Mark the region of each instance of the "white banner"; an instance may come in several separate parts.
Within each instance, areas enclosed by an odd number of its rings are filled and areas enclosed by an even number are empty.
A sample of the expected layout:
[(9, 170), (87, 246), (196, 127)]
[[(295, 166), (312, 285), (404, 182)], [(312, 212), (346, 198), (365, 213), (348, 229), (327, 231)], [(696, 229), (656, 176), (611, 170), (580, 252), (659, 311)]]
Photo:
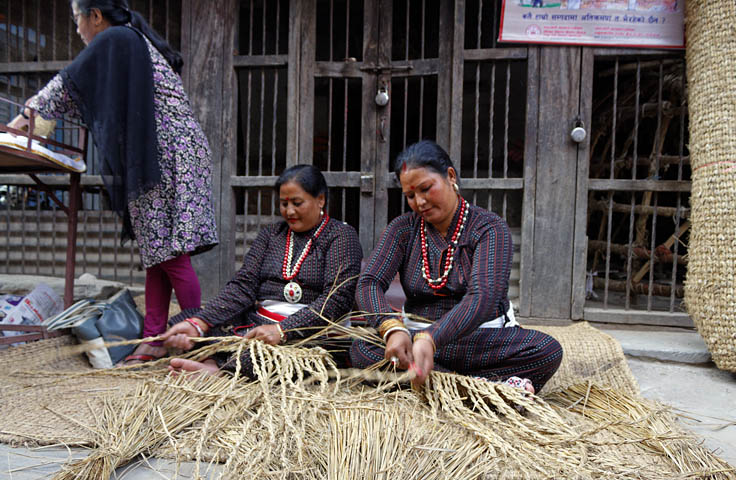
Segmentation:
[(684, 0), (504, 0), (499, 41), (504, 42), (613, 46), (626, 47), (670, 48), (684, 48)]

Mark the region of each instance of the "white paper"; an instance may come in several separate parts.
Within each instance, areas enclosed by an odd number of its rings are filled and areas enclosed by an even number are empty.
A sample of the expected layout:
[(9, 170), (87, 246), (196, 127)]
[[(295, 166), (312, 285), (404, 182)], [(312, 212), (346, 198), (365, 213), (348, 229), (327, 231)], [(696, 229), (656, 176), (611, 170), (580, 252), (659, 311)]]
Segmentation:
[[(63, 311), (63, 301), (59, 296), (52, 288), (45, 284), (41, 283), (34, 290), (24, 297), (20, 303), (7, 313), (5, 317), (0, 320), (0, 324), (15, 325), (40, 325), (46, 319)], [(4, 336), (12, 336), (24, 334), (22, 331), (3, 331)]]

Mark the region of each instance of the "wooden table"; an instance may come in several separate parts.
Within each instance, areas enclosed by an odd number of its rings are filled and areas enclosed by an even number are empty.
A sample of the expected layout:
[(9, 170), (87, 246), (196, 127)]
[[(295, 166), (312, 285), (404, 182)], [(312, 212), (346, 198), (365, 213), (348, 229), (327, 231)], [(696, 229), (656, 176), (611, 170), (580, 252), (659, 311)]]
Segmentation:
[[(81, 156), (82, 160), (86, 158), (88, 137), (86, 129), (80, 125), (71, 128), (78, 129), (78, 145), (69, 145), (1, 125), (0, 131), (15, 134), (24, 140), (25, 146), (22, 150), (0, 144), (0, 174), (27, 174), (37, 184), (37, 188), (43, 190), (54, 203), (66, 213), (68, 219), (64, 297), (64, 309), (73, 304), (78, 212), (81, 206), (81, 173), (56, 163), (32, 151), (32, 141), (36, 140), (45, 147), (68, 156)], [(53, 190), (40, 179), (37, 175), (43, 173), (65, 173), (70, 175), (69, 205), (65, 205), (56, 195)], [(23, 330), (30, 334), (0, 338), (0, 344), (44, 338), (50, 336), (42, 326), (13, 326), (0, 324), (0, 330)], [(36, 112), (30, 112), (30, 132), (34, 131)], [(16, 103), (0, 97), (0, 101), (16, 105)]]

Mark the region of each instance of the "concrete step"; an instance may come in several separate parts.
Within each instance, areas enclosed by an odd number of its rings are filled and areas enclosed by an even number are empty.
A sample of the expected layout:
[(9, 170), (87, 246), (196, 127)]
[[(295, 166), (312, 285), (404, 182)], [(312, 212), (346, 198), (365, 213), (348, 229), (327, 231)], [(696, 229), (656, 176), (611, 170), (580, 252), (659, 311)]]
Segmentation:
[(632, 357), (647, 358), (663, 361), (693, 364), (703, 364), (711, 361), (711, 356), (703, 339), (696, 331), (692, 331), (677, 329), (653, 329), (636, 326), (604, 326), (594, 325), (602, 331), (612, 336), (621, 344), (625, 355)]

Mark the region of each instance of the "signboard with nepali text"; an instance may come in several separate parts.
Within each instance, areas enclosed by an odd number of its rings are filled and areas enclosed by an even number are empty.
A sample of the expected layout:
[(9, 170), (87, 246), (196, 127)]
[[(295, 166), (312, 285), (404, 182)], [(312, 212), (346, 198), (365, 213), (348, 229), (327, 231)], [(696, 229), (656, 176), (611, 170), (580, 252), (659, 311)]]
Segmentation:
[(615, 46), (619, 47), (684, 48), (684, 0), (504, 0), (503, 5), (499, 41), (504, 42)]

